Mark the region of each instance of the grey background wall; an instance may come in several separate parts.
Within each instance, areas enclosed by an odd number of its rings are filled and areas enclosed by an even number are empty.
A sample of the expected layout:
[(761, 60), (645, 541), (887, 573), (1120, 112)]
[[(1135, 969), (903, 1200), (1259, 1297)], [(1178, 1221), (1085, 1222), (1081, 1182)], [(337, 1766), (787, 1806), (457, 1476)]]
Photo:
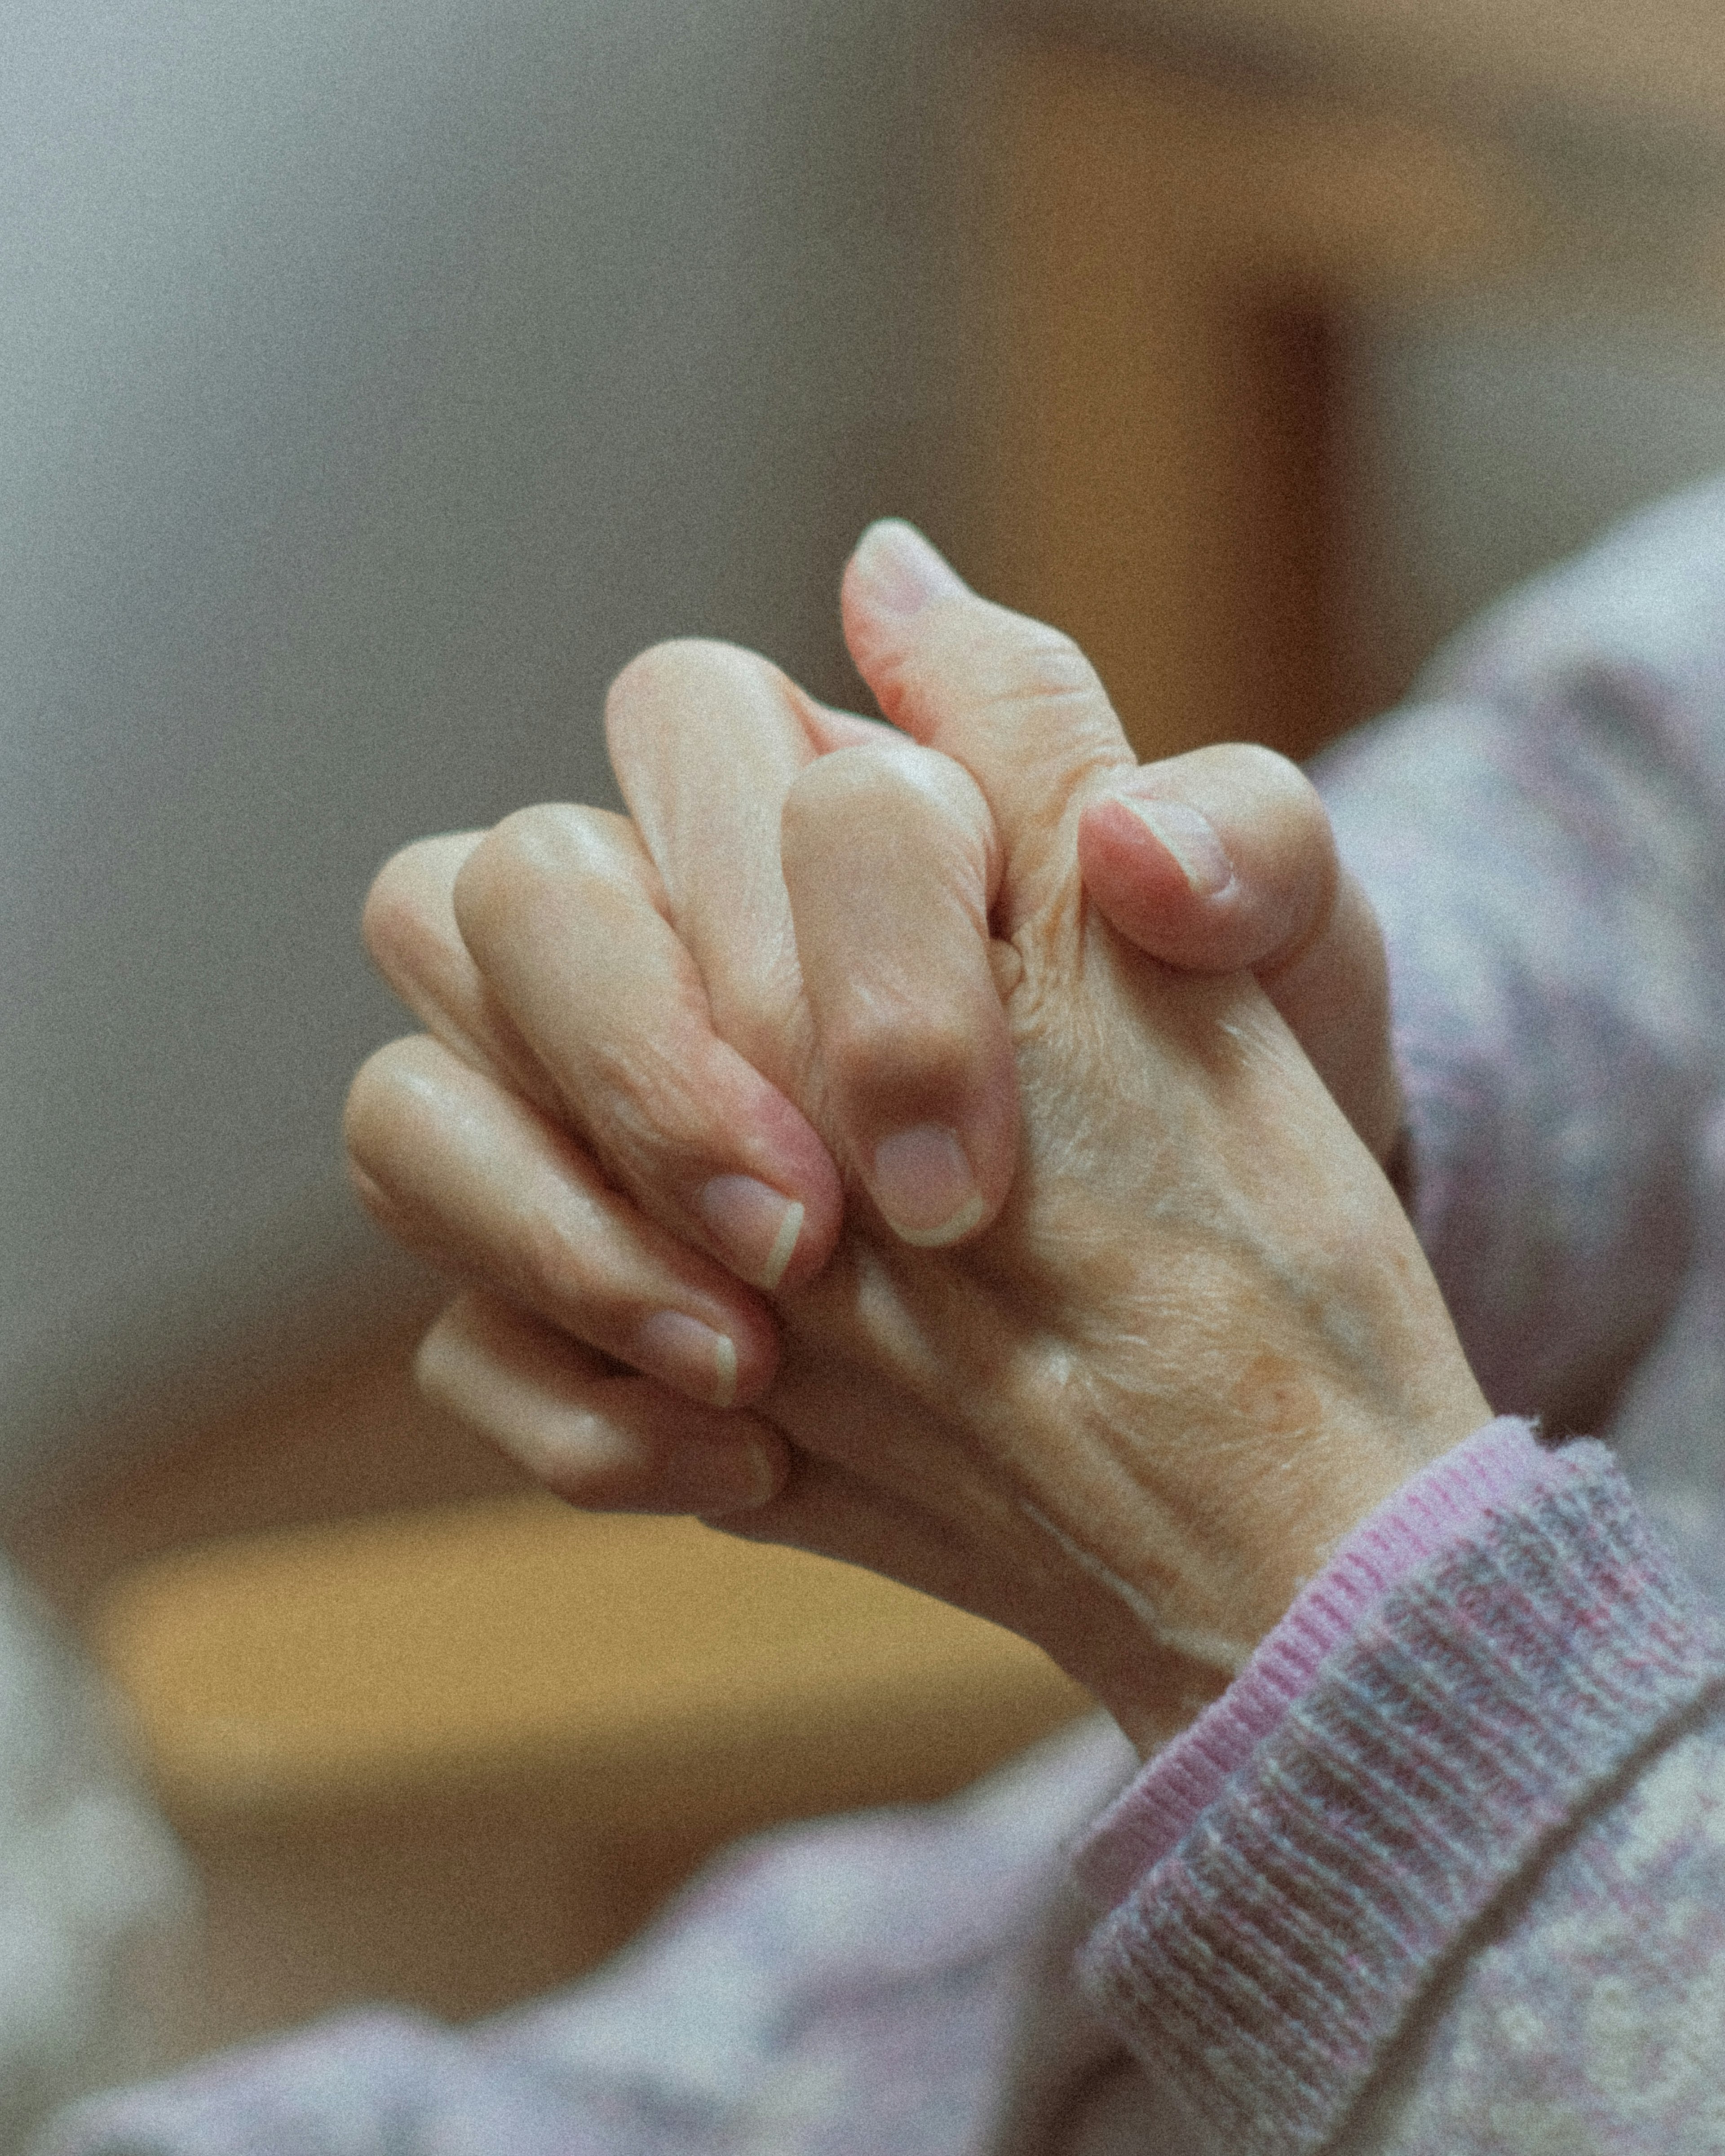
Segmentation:
[(1395, 316), (1363, 324), (1350, 352), (1343, 420), (1353, 479), (1348, 631), (1360, 648), (1359, 675), (1395, 696), (1440, 642), (1508, 585), (1585, 545), (1594, 534), (1631, 508), (1725, 467), (1725, 357), (1697, 328), (1515, 311), (1483, 303), (1424, 319)]
[[(349, 1070), (396, 1022), (358, 955), (353, 923), (372, 869), (395, 844), (548, 794), (608, 797), (597, 720), (605, 680), (641, 644), (691, 630), (756, 643), (830, 693), (847, 686), (830, 613), (837, 567), (861, 522), (889, 507), (944, 524), (958, 433), (956, 192), (970, 9), (921, 0), (12, 0), (0, 30), (0, 1495), (168, 1396), (352, 1322), (399, 1279), (346, 1199), (335, 1130)], [(1477, 600), (1628, 503), (1725, 457), (1725, 374), (1708, 356), (1480, 319), (1380, 326), (1361, 342), (1350, 407), (1366, 487), (1357, 619), (1393, 675)]]
[(950, 282), (926, 205), (937, 182), (942, 10), (899, 0), (13, 0), (0, 20), (0, 1487), (239, 1345), (254, 1359), (355, 1301), (381, 1260), (339, 1180), (336, 1119), (350, 1066), (396, 1024), (357, 952), (356, 912), (373, 866), (410, 835), (485, 820), (528, 798), (608, 796), (597, 717), (608, 676), (644, 643), (685, 631), (741, 638), (832, 689), (844, 685), (832, 612), (837, 568), (860, 524), (886, 506), (938, 516)]

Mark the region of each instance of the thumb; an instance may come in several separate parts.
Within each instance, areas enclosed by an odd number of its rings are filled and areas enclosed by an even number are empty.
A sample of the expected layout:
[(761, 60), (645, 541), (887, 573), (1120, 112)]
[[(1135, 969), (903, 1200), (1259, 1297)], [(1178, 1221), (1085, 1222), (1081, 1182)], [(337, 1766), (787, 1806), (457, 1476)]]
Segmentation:
[(1076, 820), (1086, 797), (1132, 767), (1132, 754), (1101, 682), (1077, 646), (1059, 631), (978, 598), (912, 526), (887, 519), (865, 531), (846, 569), (840, 598), (847, 644), (860, 671), (892, 724), (963, 765), (977, 783), (994, 818), (1003, 850), (1002, 933), (1008, 934), (1072, 879)]
[(1382, 933), (1365, 893), (1340, 866), (1327, 814), (1314, 787), (1287, 759), (1259, 746), (1214, 746), (1141, 767), (1083, 806), (1077, 832), (1078, 859), (1090, 898), (1119, 933), (1152, 957), (1187, 970), (1223, 973), (1250, 968), (1362, 1138), (1380, 1159), (1386, 1158), (1399, 1130), (1402, 1105), (1390, 1045), (1388, 978)]

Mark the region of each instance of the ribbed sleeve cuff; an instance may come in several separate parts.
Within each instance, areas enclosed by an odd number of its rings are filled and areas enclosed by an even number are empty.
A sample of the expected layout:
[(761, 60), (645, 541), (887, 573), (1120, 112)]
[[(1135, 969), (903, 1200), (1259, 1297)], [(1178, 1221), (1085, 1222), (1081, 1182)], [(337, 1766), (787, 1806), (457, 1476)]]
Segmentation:
[(1099, 1910), (1112, 1906), (1138, 1876), (1170, 1851), (1312, 1681), (1325, 1658), (1347, 1639), (1366, 1613), (1397, 1581), (1471, 1526), (1490, 1507), (1517, 1499), (1556, 1470), (1523, 1419), (1506, 1417), (1493, 1421), (1409, 1479), (1348, 1536), (1321, 1573), (1308, 1584), (1224, 1694), (1152, 1758), (1091, 1830), (1073, 1860), (1077, 1882)]
[(1244, 2156), (1286, 2156), (1317, 2148), (1336, 2131), (1439, 1959), (1556, 1830), (1642, 1745), (1725, 1676), (1725, 1654), (1712, 1618), (1651, 1536), (1605, 1448), (1584, 1440), (1548, 1457), (1548, 1471), (1523, 1500), (1488, 1508), (1377, 1601), (1173, 1850), (1147, 1866), (1091, 1937), (1081, 1964), (1088, 1989), (1132, 2050)]

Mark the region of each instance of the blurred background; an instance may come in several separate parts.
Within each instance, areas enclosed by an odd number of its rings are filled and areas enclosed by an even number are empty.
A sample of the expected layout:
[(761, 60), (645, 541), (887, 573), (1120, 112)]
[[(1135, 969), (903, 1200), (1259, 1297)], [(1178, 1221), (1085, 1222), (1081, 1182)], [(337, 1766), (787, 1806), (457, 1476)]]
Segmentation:
[[(649, 1624), (685, 1545), (570, 1540), (505, 1468), (410, 1402), (403, 1359), (435, 1291), (363, 1226), (344, 1192), (336, 1130), (348, 1075), (399, 1023), (356, 941), (365, 885), (391, 849), (546, 796), (612, 800), (599, 727), (606, 680), (645, 643), (695, 632), (756, 644), (830, 698), (857, 694), (834, 629), (837, 572), (860, 526), (885, 511), (917, 518), (979, 583), (1072, 629), (1095, 654), (1144, 754), (1241, 735), (1301, 752), (1403, 693), (1431, 648), (1493, 594), (1635, 505), (1725, 464), (1725, 20), (1663, 0), (1626, 13), (1599, 0), (13, 0), (0, 32), (0, 1488), (17, 1556), (123, 1680), (157, 1784), (204, 1866), (221, 1986), (186, 2022), (201, 2041), (380, 1986), (470, 2012), (590, 1960), (720, 1834), (803, 1808), (937, 1791), (1079, 1704), (1024, 1651), (790, 1572), (714, 1577), (737, 1656), (780, 1651), (779, 1692), (731, 1702), (730, 1806), (642, 1857), (652, 1775), (696, 1740), (685, 1698), (641, 1735), (615, 1797), (619, 1704), (583, 1691), (593, 1657), (545, 1656), (545, 1601), (499, 1604), (506, 1546), (542, 1598), (627, 1576)], [(805, 1720), (847, 1626), (870, 1625), (894, 1684), (840, 1718), (921, 1734), (815, 1768)], [(629, 1686), (637, 1702), (680, 1663), (670, 1635)], [(385, 1729), (377, 1688), (413, 1703)]]

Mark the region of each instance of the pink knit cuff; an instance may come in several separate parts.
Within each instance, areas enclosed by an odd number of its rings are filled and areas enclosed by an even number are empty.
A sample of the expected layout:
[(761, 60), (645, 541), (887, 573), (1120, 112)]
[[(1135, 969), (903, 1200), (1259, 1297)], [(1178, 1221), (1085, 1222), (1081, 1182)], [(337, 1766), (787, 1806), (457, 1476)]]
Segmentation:
[(1539, 1446), (1525, 1419), (1502, 1416), (1404, 1483), (1347, 1537), (1322, 1573), (1308, 1583), (1224, 1694), (1149, 1761), (1092, 1829), (1074, 1856), (1077, 1881), (1099, 1908), (1114, 1906), (1137, 1879), (1173, 1848), (1312, 1681), (1322, 1662), (1392, 1587), (1494, 1507), (1525, 1495), (1541, 1481), (1551, 1456)]

